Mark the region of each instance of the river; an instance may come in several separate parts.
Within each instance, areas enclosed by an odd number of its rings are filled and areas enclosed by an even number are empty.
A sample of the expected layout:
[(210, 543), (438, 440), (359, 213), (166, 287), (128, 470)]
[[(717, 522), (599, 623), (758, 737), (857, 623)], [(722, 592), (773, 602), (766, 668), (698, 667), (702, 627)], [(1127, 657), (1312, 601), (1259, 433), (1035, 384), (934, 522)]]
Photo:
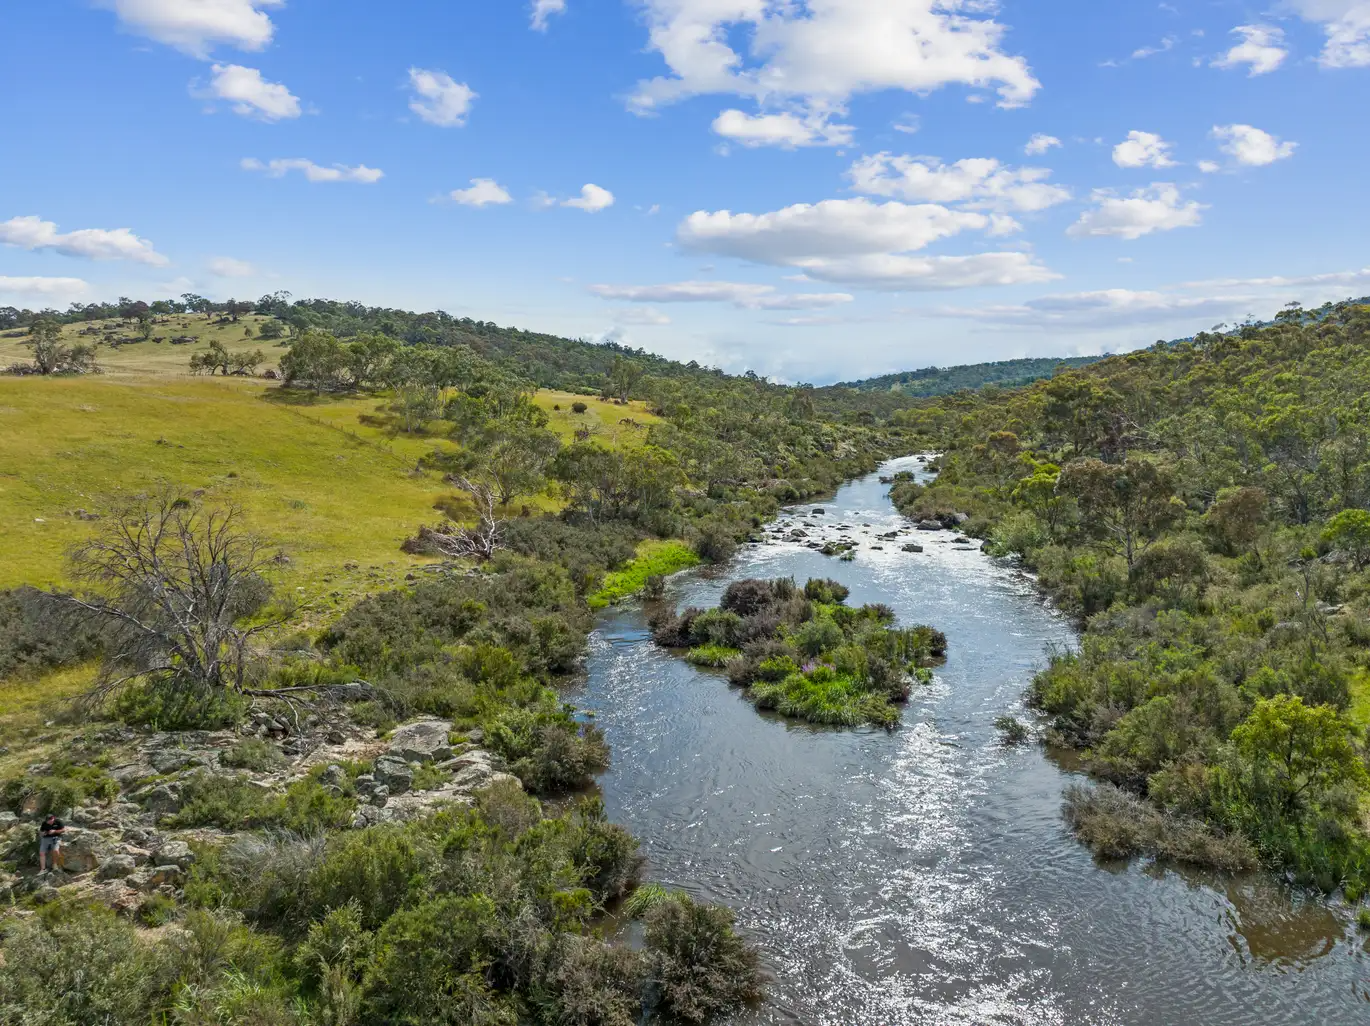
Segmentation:
[[(887, 543), (875, 536), (908, 525), (894, 510), (876, 474), (844, 486), (833, 500), (785, 511), (774, 528), (802, 527), (814, 541), (837, 536), (841, 524), (861, 543), (856, 561), (843, 564), (786, 538), (748, 547), (730, 564), (673, 578), (667, 602), (714, 606), (729, 581), (749, 577), (832, 577), (851, 588), (850, 603), (883, 602), (894, 608), (902, 624), (928, 622), (948, 634), (950, 655), (931, 686), (915, 690), (898, 731), (818, 729), (759, 714), (716, 672), (697, 669), (652, 645), (643, 611), (633, 604), (608, 611), (592, 636), (587, 681), (575, 700), (595, 714), (613, 749), (614, 765), (600, 781), (610, 816), (643, 840), (648, 877), (737, 909), (740, 926), (760, 945), (771, 980), (765, 1004), (739, 1021), (847, 1026), (974, 1024), (1211, 1026), (1370, 1023), (1370, 947), (1338, 909), (1288, 891), (1267, 876), (1220, 877), (1147, 862), (1100, 864), (1067, 834), (1060, 817), (1061, 791), (1075, 776), (1033, 745), (1004, 749), (992, 724), (998, 714), (1023, 713), (1021, 694), (1048, 646), (1073, 645), (1076, 633), (1012, 567), (928, 531)], [(919, 467), (911, 457), (886, 464), (881, 474)], [(920, 541), (924, 554), (902, 552), (902, 540)]]

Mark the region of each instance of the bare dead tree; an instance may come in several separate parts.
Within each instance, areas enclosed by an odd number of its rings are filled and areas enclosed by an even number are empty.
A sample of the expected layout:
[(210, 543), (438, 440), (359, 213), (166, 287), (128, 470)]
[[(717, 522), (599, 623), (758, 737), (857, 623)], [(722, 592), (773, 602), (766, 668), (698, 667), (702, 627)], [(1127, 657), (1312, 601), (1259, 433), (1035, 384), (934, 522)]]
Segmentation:
[(133, 681), (157, 679), (188, 690), (231, 689), (245, 695), (261, 693), (249, 687), (255, 656), (252, 642), (256, 636), (279, 625), (283, 619), (269, 619), (245, 627), (244, 621), (263, 612), (273, 592), (268, 578), (274, 559), (267, 556), (265, 541), (243, 530), (241, 510), (235, 507), (205, 509), (171, 490), (132, 502), (107, 517), (101, 534), (72, 554), (73, 570), (89, 591), (66, 600), (107, 629), (106, 656), (92, 698), (101, 700)]
[(498, 503), (497, 486), (478, 479), (462, 476), (455, 476), (448, 479), (469, 495), (477, 513), (477, 523), (471, 527), (463, 527), (449, 533), (421, 527), (419, 538), (448, 558), (489, 560), (503, 544), (503, 519), (497, 515)]

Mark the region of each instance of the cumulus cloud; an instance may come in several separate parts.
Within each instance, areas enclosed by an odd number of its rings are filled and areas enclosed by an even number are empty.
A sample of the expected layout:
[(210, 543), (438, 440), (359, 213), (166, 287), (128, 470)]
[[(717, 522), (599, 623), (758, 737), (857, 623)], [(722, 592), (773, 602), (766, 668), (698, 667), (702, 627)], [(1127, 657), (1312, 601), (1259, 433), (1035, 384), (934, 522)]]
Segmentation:
[(1276, 27), (1258, 24), (1238, 26), (1231, 31), (1241, 40), (1224, 54), (1212, 62), (1213, 66), (1226, 69), (1248, 68), (1248, 74), (1252, 77), (1273, 72), (1282, 64), (1288, 53), (1284, 45), (1284, 32)]
[(385, 176), (383, 171), (362, 165), (351, 166), (336, 164), (330, 167), (321, 166), (305, 158), (279, 158), (265, 162), (252, 158), (244, 158), (239, 165), (245, 170), (264, 173), (273, 178), (280, 178), (292, 171), (300, 171), (309, 182), (346, 182), (364, 184), (373, 184)]
[(416, 94), (410, 98), (409, 108), (425, 122), (442, 127), (459, 127), (465, 124), (472, 102), (479, 95), (464, 83), (457, 83), (444, 71), (410, 68), (409, 73), (410, 86)]
[(1155, 232), (1200, 225), (1204, 206), (1194, 201), (1182, 202), (1179, 187), (1168, 183), (1157, 183), (1121, 198), (1109, 190), (1096, 190), (1091, 197), (1097, 205), (1083, 214), (1066, 232), (1073, 237), (1114, 237), (1130, 241)]
[(1001, 165), (998, 160), (987, 158), (963, 159), (949, 165), (929, 157), (897, 156), (884, 152), (857, 160), (847, 172), (856, 192), (907, 200), (940, 203), (963, 203), (995, 209), (1010, 209), (1026, 212), (1039, 211), (1071, 199), (1070, 190), (1044, 182), (1052, 172), (1042, 168), (1012, 168)]
[[(993, 4), (942, 0), (827, 0), (817, 4), (770, 3), (759, 0), (635, 0), (644, 11), (649, 30), (649, 47), (662, 55), (671, 74), (638, 83), (629, 105), (641, 113), (697, 95), (724, 94), (748, 97), (773, 107), (794, 105), (806, 112), (822, 114), (860, 93), (897, 89), (923, 94), (949, 84), (996, 90), (1003, 107), (1026, 104), (1040, 87), (1023, 58), (1008, 55), (1001, 47), (1006, 28), (987, 14)], [(745, 35), (750, 41), (745, 51), (733, 41)]]
[(549, 19), (554, 15), (563, 13), (566, 8), (566, 0), (533, 0), (531, 12), (531, 26), (535, 31), (547, 32)]
[(283, 6), (284, 0), (103, 0), (103, 4), (113, 9), (123, 26), (130, 31), (176, 48), (204, 60), (215, 45), (224, 44), (248, 51), (261, 50), (271, 42), (275, 29), (265, 9)]
[(508, 191), (491, 178), (472, 178), (470, 188), (451, 191), (450, 198), (455, 202), (463, 205), (479, 207), (512, 203), (512, 198)]
[(225, 65), (215, 64), (212, 68), (212, 78), (208, 93), (209, 97), (230, 102), (236, 114), (272, 121), (300, 117), (301, 103), (284, 84), (266, 81), (259, 70), (238, 65)]
[(1127, 139), (1115, 146), (1112, 155), (1113, 161), (1117, 166), (1125, 168), (1139, 168), (1143, 167), (1162, 168), (1176, 166), (1170, 155), (1172, 145), (1156, 134), (1134, 130), (1129, 133)]
[(1280, 140), (1267, 132), (1246, 124), (1234, 124), (1225, 126), (1214, 126), (1212, 136), (1219, 142), (1219, 149), (1231, 157), (1239, 164), (1245, 166), (1264, 166), (1292, 156), (1297, 147), (1297, 143)]
[(1024, 148), (1024, 154), (1032, 156), (1044, 154), (1054, 147), (1059, 147), (1063, 145), (1059, 138), (1042, 133), (1037, 133), (1032, 136)]
[(1370, 67), (1370, 0), (1285, 0), (1284, 6), (1294, 11), (1303, 18), (1322, 27), (1326, 36), (1326, 42), (1318, 60), (1326, 68)]
[(0, 294), (12, 298), (14, 302), (35, 301), (43, 305), (69, 302), (85, 293), (89, 286), (84, 280), (70, 277), (20, 277), (0, 275)]
[(852, 302), (855, 297), (846, 293), (783, 294), (771, 285), (722, 281), (687, 281), (654, 285), (617, 285), (599, 284), (588, 287), (591, 293), (606, 299), (646, 303), (692, 303), (725, 302), (742, 309), (789, 310), (823, 308)]
[(988, 217), (978, 212), (952, 210), (936, 204), (875, 203), (865, 198), (828, 200), (815, 204), (797, 204), (765, 214), (695, 211), (678, 227), (678, 240), (687, 249), (766, 263), (798, 266), (796, 259), (811, 256), (829, 257), (922, 249), (933, 242), (966, 230), (988, 228)]
[(1208, 174), (1217, 173), (1222, 169), (1219, 163), (1209, 160), (1200, 160), (1197, 164), (1197, 168), (1201, 173)]
[(612, 206), (615, 201), (614, 195), (608, 190), (592, 183), (587, 183), (582, 187), (581, 194), (577, 197), (564, 200), (560, 205), (582, 210), (591, 213), (597, 213)]
[(811, 146), (843, 146), (852, 144), (854, 128), (849, 125), (832, 123), (827, 115), (801, 115), (790, 112), (752, 115), (733, 108), (722, 112), (711, 124), (715, 133), (747, 147), (775, 146), (788, 149)]
[(156, 251), (152, 243), (135, 235), (130, 229), (83, 229), (67, 233), (58, 232), (58, 224), (33, 216), (19, 216), (0, 223), (0, 243), (33, 251), (48, 250), (69, 256), (97, 260), (128, 260), (153, 266), (163, 266), (169, 263), (168, 259)]
[(1003, 226), (984, 213), (932, 204), (876, 203), (863, 197), (794, 205), (763, 214), (698, 211), (686, 218), (677, 229), (677, 241), (686, 250), (728, 256), (756, 263), (800, 269), (812, 280), (888, 290), (953, 288), (1050, 280), (1054, 275), (1023, 252), (929, 257), (908, 255), (937, 241), (970, 230), (993, 230)]
[(251, 263), (230, 257), (213, 257), (208, 264), (208, 271), (214, 276), (224, 278), (244, 278), (253, 276), (257, 273), (256, 269)]

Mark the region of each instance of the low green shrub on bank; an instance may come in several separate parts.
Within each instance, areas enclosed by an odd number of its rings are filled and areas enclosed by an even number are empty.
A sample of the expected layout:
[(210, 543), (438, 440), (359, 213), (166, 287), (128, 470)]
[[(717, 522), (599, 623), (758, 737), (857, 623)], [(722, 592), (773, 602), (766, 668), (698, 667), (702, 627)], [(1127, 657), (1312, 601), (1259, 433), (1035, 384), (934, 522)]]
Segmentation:
[(691, 548), (679, 541), (647, 541), (638, 546), (637, 555), (621, 569), (607, 574), (598, 590), (587, 599), (591, 608), (604, 608), (641, 592), (645, 589), (650, 578), (666, 577), (699, 564), (702, 560)]

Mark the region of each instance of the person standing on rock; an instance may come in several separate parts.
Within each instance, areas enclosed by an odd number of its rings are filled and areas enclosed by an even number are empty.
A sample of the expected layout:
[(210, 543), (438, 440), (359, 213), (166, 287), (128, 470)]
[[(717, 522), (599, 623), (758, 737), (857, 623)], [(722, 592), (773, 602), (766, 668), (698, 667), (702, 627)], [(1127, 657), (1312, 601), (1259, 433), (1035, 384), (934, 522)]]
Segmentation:
[(60, 849), (60, 844), (65, 828), (63, 822), (50, 812), (39, 825), (39, 859), (40, 873), (48, 871), (47, 861), (51, 855), (52, 868), (56, 868), (56, 859)]

